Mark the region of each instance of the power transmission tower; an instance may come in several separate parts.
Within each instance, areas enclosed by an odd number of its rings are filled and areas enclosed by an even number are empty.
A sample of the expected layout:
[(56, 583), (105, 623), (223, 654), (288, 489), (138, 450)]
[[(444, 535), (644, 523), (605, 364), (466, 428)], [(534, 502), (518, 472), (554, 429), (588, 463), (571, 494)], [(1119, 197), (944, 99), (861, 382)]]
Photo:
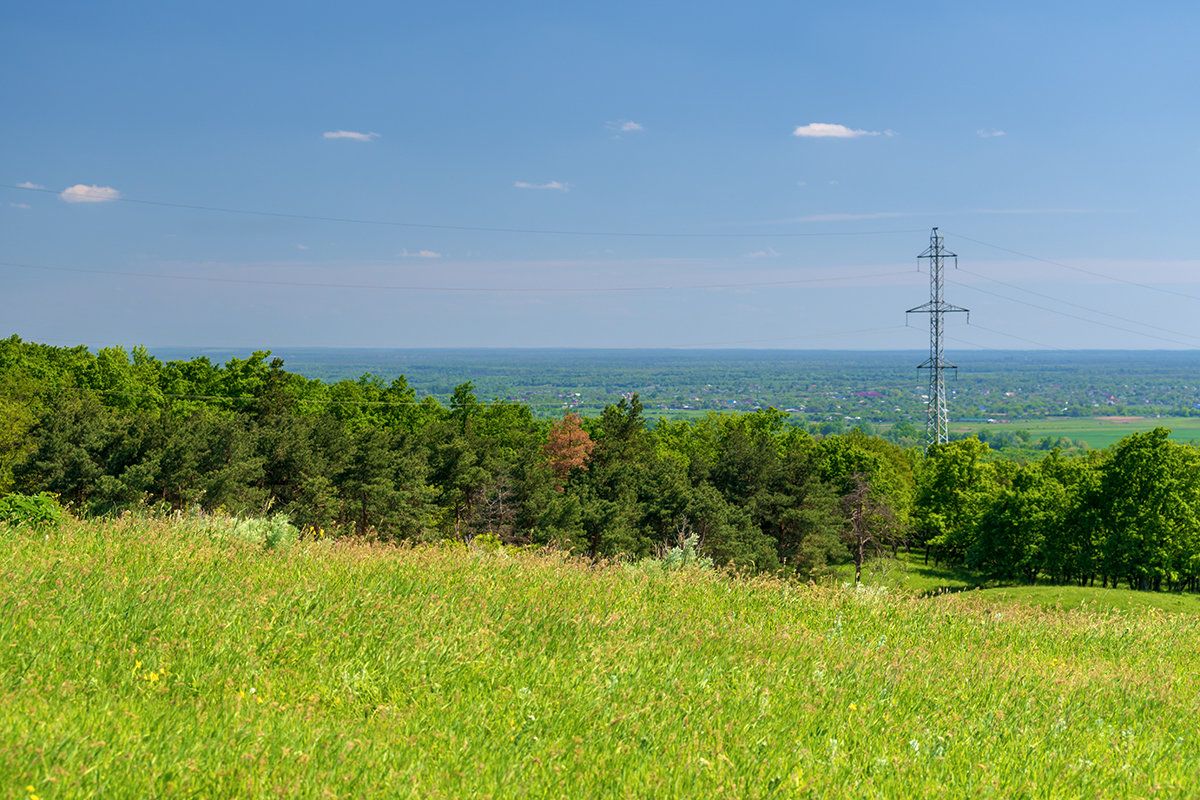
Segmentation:
[(942, 236), (938, 234), (938, 227), (933, 227), (929, 246), (917, 259), (929, 259), (930, 300), (923, 305), (910, 309), (906, 313), (927, 313), (930, 317), (930, 343), (929, 358), (917, 368), (929, 370), (928, 411), (926, 446), (948, 442), (948, 417), (944, 373), (946, 369), (958, 369), (955, 365), (945, 360), (943, 346), (944, 314), (948, 312), (970, 312), (966, 309), (944, 302), (944, 264), (946, 259), (953, 259), (957, 268), (957, 255), (945, 249)]

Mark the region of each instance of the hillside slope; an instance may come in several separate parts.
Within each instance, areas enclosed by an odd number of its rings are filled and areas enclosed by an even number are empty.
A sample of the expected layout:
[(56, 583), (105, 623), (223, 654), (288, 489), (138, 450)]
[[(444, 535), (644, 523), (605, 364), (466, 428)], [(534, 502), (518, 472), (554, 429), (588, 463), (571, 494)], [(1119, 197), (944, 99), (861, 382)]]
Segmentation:
[(402, 548), (315, 541), (269, 551), (189, 527), (129, 518), (109, 523), (70, 523), (50, 533), (0, 528), (0, 786), (7, 797), (155, 796), (438, 797), (541, 797), (1184, 796), (1200, 782), (1195, 720), (1200, 709), (1200, 618), (1183, 614), (1066, 612), (995, 602), (971, 592), (931, 600), (879, 590), (859, 591), (616, 564), (594, 568), (556, 556), (448, 547)]

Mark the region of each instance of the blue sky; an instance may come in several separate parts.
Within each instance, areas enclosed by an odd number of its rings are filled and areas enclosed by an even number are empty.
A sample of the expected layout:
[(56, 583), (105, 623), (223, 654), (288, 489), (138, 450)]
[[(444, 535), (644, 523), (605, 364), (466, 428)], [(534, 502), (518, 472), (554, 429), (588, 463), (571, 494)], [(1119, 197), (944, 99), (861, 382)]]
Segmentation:
[(948, 273), (947, 299), (972, 311), (949, 321), (948, 348), (1200, 348), (1200, 254), (1196, 253), (1200, 162), (1198, 10), (1190, 3), (1028, 2), (662, 3), (47, 3), (9, 7), (0, 31), (0, 147), (0, 262), (5, 332), (55, 344), (219, 347), (374, 346), (754, 347), (922, 350), (928, 345), (926, 320), (903, 312), (928, 300), (928, 279), (916, 266), (934, 225), (959, 257), (959, 271)]

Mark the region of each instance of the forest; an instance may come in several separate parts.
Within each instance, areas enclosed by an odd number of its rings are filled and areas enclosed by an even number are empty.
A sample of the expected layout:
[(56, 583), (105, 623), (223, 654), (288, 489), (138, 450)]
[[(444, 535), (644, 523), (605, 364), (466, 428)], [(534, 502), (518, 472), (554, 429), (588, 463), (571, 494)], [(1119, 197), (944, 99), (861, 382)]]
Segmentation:
[(481, 536), (510, 545), (547, 546), (594, 558), (644, 557), (690, 540), (717, 564), (745, 571), (817, 578), (834, 564), (861, 563), (905, 549), (932, 561), (968, 566), (993, 580), (1031, 583), (1039, 581), (1180, 591), (1200, 589), (1200, 450), (1171, 440), (1164, 428), (1132, 435), (1103, 451), (1046, 450), (1037, 460), (1011, 461), (974, 436), (922, 450), (853, 429), (834, 434), (808, 430), (787, 413), (770, 407), (744, 412), (713, 411), (693, 419), (652, 419), (634, 392), (587, 418), (568, 410), (559, 418), (540, 419), (521, 402), (481, 400), (471, 380), (456, 384), (447, 403), (417, 394), (403, 377), (319, 380), (292, 372), (265, 350), (218, 364), (203, 356), (164, 362), (144, 349), (55, 347), (11, 337), (0, 342), (0, 492), (23, 495), (48, 493), (79, 516), (118, 516), (127, 512), (252, 515), (283, 514), (309, 537), (357, 536), (387, 541), (471, 540)]

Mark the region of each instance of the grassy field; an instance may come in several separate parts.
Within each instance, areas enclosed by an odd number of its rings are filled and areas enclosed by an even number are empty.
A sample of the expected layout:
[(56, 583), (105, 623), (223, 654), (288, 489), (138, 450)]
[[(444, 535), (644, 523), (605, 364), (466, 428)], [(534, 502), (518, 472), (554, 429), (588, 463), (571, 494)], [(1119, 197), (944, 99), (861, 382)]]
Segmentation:
[[(911, 556), (902, 551), (897, 559), (879, 559), (864, 566), (863, 583), (868, 586), (924, 595), (957, 593), (967, 591), (990, 600), (1020, 603), (1060, 610), (1080, 609), (1104, 612), (1143, 611), (1160, 611), (1200, 615), (1200, 595), (1187, 593), (1133, 591), (1128, 589), (1053, 585), (1042, 583), (1035, 585), (999, 585), (989, 582), (970, 570), (943, 564), (924, 563), (923, 553), (916, 551)], [(834, 570), (837, 579), (844, 582), (853, 580), (853, 566), (841, 565)]]
[(1013, 430), (1024, 430), (1030, 432), (1035, 440), (1047, 436), (1057, 439), (1063, 436), (1086, 444), (1093, 449), (1103, 449), (1131, 434), (1148, 431), (1158, 427), (1171, 429), (1173, 439), (1183, 442), (1200, 442), (1200, 418), (1191, 417), (1101, 418), (1068, 418), (1064, 417), (991, 424), (985, 423), (952, 423), (951, 433), (967, 433), (985, 431), (992, 433)]
[(1200, 616), (1153, 611), (1050, 610), (969, 591), (922, 600), (916, 594), (737, 579), (697, 570), (668, 573), (618, 564), (594, 567), (553, 555), (311, 542), (270, 551), (160, 522), (127, 520), (102, 524), (71, 523), (49, 534), (0, 528), (0, 797), (821, 797), (1189, 797), (1200, 783)]

